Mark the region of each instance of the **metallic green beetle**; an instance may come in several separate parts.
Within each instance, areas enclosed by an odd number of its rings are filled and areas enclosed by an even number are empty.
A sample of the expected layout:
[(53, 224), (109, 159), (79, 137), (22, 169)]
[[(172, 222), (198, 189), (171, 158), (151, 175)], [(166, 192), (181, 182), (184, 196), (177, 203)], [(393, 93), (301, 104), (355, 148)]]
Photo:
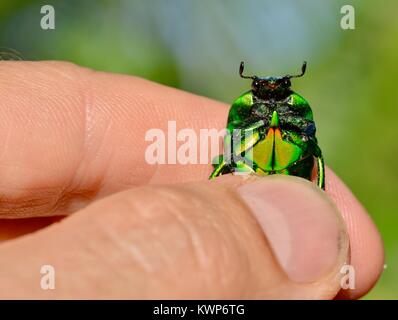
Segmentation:
[(239, 75), (243, 78), (252, 80), (252, 87), (233, 102), (229, 112), (227, 127), (227, 133), (224, 144), (224, 156), (219, 156), (210, 179), (214, 178), (220, 175), (236, 172), (256, 173), (260, 175), (282, 174), (298, 176), (311, 180), (315, 161), (317, 161), (317, 183), (320, 188), (325, 189), (325, 182), (324, 161), (315, 134), (316, 129), (311, 108), (304, 98), (291, 90), (291, 78), (304, 76), (306, 69), (306, 61), (302, 66), (301, 75), (288, 75), (281, 77), (269, 77), (243, 76), (244, 63), (240, 62)]

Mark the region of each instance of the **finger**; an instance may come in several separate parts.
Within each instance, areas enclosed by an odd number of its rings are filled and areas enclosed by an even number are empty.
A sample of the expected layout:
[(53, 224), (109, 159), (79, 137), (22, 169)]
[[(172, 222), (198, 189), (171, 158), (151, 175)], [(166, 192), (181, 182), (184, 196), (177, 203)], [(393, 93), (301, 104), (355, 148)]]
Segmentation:
[(203, 128), (223, 128), (228, 107), (224, 104), (140, 79), (127, 76), (95, 72), (71, 64), (55, 62), (1, 62), (0, 67), (0, 149), (0, 217), (23, 217), (70, 213), (83, 207), (90, 201), (129, 187), (149, 183), (179, 182), (200, 179), (208, 175), (211, 169), (209, 164), (199, 165), (149, 165), (145, 159), (145, 151), (149, 143), (144, 139), (148, 129), (157, 128), (167, 132), (168, 120), (176, 121), (178, 128), (191, 128), (197, 133)]
[[(331, 170), (327, 168), (327, 185), (328, 195), (332, 198), (346, 222), (348, 232), (350, 239), (350, 251), (351, 258), (350, 263), (354, 268), (355, 272), (354, 287), (339, 291), (338, 299), (356, 299), (366, 294), (375, 284), (383, 270), (384, 262), (384, 253), (382, 241), (380, 235), (365, 209), (360, 204), (344, 184)], [(48, 218), (40, 218), (17, 220), (0, 220), (0, 241), (15, 238), (24, 234), (33, 232), (45, 227), (54, 222), (52, 217)]]
[[(348, 239), (343, 221), (334, 205), (316, 186), (302, 179), (285, 176), (276, 176), (265, 179), (243, 179), (239, 177), (226, 177), (222, 183), (201, 182), (165, 187), (140, 187), (119, 193), (96, 202), (59, 223), (30, 236), (7, 242), (0, 246), (0, 284), (0, 296), (6, 298), (265, 298), (282, 299), (333, 298), (339, 289), (339, 270), (348, 259)], [(53, 265), (56, 276), (55, 290), (42, 290), (39, 285), (40, 269), (42, 265)], [(14, 264), (23, 259), (24, 263)]]
[(39, 218), (28, 218), (20, 220), (21, 219), (0, 219), (0, 243), (5, 241), (19, 237), (26, 234), (34, 232), (46, 227), (55, 222), (61, 220), (61, 217), (43, 217)]
[(350, 239), (351, 247), (350, 252), (351, 256), (351, 260), (350, 264), (354, 267), (355, 273), (355, 289), (342, 290), (339, 294), (338, 298), (347, 299), (355, 299), (359, 298), (368, 292), (374, 285), (382, 273), (384, 264), (384, 255), (383, 244), (380, 235), (371, 219), (366, 211), (356, 198), (340, 179), (329, 169), (327, 169), (327, 186), (328, 194), (335, 202), (346, 223)]
[[(350, 263), (354, 268), (355, 272), (354, 287), (343, 290), (339, 293), (338, 298), (343, 299), (355, 299), (359, 298), (368, 292), (375, 284), (383, 270), (384, 260), (384, 254), (382, 242), (379, 234), (374, 224), (369, 217), (366, 211), (343, 183), (331, 170), (327, 168), (327, 186), (328, 194), (336, 204), (346, 223), (350, 239), (351, 258)], [(12, 220), (0, 220), (0, 241), (14, 238), (43, 228), (54, 222), (52, 218), (33, 218), (35, 219)]]

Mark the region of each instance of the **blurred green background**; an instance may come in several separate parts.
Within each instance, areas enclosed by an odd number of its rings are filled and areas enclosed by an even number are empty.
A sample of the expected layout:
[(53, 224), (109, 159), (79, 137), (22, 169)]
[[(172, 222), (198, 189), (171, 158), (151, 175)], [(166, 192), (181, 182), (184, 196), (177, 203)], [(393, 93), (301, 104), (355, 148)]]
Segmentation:
[[(229, 103), (248, 87), (248, 83), (237, 78), (237, 70), (240, 60), (246, 60), (247, 72), (262, 75), (277, 75), (298, 72), (303, 60), (308, 60), (308, 71), (305, 78), (293, 82), (294, 88), (310, 101), (318, 128), (318, 138), (328, 164), (339, 174), (365, 206), (381, 231), (386, 247), (386, 269), (379, 283), (366, 298), (398, 298), (397, 190), (398, 172), (396, 167), (398, 156), (398, 101), (395, 90), (398, 77), (398, 2), (394, 0), (375, 1), (263, 0), (229, 1), (157, 0), (84, 0), (37, 1), (33, 0), (0, 0), (0, 46), (18, 50), (28, 60), (44, 60), (48, 59), (67, 60), (96, 69), (137, 75), (159, 82)], [(54, 5), (56, 29), (44, 31), (40, 27), (40, 7), (45, 4)], [(355, 30), (340, 29), (341, 8), (346, 3), (355, 7)]]

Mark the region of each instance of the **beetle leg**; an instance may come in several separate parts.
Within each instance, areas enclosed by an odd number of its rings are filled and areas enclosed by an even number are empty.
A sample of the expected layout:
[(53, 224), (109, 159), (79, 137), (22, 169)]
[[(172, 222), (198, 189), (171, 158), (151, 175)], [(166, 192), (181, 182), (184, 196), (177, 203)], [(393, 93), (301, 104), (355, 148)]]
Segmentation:
[[(256, 171), (251, 166), (247, 164), (245, 160), (252, 161), (251, 157), (245, 154), (247, 150), (252, 148), (257, 143), (261, 140), (261, 135), (258, 129), (259, 128), (264, 125), (263, 121), (259, 121), (251, 126), (240, 130), (235, 131), (231, 136), (230, 132), (226, 137), (224, 144), (224, 152), (227, 152), (228, 157), (220, 155), (217, 162), (214, 166), (214, 170), (208, 179), (212, 179), (223, 174), (237, 172), (253, 173)], [(228, 153), (232, 151), (232, 160), (230, 155)]]
[(237, 174), (246, 174), (255, 173), (255, 171), (252, 166), (249, 165), (242, 161), (238, 161), (240, 162), (236, 163), (236, 167), (234, 169), (234, 173)]
[(214, 157), (212, 161), (212, 165), (215, 170), (219, 165), (220, 164), (223, 162), (223, 155), (219, 155), (215, 157)]
[(225, 161), (222, 161), (222, 162), (217, 165), (216, 165), (214, 170), (211, 174), (209, 178), (209, 179), (213, 179), (213, 178), (217, 177), (223, 173), (223, 170), (225, 170), (227, 165)]
[(224, 161), (218, 165), (212, 173), (208, 179), (212, 179), (226, 173), (245, 174), (255, 173), (256, 171), (249, 165), (242, 161), (238, 161), (233, 168), (230, 166)]
[(322, 156), (318, 157), (317, 158), (317, 168), (318, 174), (317, 182), (318, 186), (324, 190), (325, 190), (325, 175), (324, 160)]

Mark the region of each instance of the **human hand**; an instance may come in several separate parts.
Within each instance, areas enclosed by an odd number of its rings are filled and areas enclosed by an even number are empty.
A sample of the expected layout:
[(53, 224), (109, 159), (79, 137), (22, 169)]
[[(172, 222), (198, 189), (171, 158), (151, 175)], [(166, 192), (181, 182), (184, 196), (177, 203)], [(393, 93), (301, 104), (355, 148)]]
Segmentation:
[[(0, 67), (0, 218), (0, 284), (0, 298), (260, 298), (286, 299), (295, 298), (359, 298), (373, 286), (381, 272), (383, 264), (383, 248), (378, 232), (364, 209), (341, 181), (328, 169), (326, 173), (326, 194), (311, 183), (296, 177), (277, 176), (245, 179), (239, 176), (224, 176), (208, 182), (211, 165), (149, 165), (145, 160), (145, 132), (153, 127), (167, 131), (167, 120), (175, 120), (179, 128), (193, 128), (197, 133), (202, 128), (223, 128), (229, 107), (224, 104), (134, 77), (97, 72), (60, 62), (1, 62)], [(355, 267), (355, 290), (340, 290), (340, 269), (345, 262)], [(40, 287), (41, 265), (53, 265), (56, 273), (56, 290), (44, 290)], [(70, 216), (45, 228), (60, 215)]]

